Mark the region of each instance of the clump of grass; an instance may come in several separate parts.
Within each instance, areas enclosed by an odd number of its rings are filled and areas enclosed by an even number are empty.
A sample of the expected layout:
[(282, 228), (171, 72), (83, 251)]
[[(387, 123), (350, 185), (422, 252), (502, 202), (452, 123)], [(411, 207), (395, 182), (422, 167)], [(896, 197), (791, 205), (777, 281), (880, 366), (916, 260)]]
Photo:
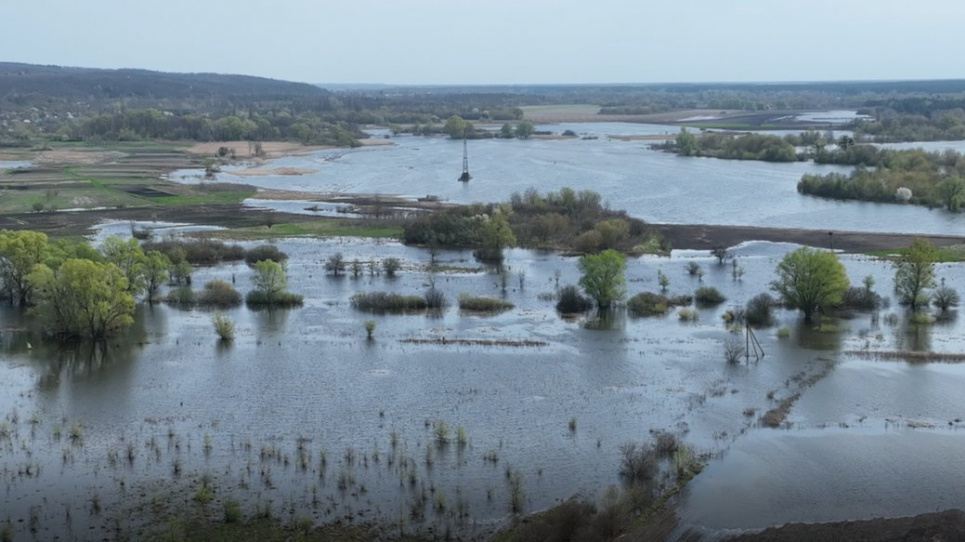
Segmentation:
[(83, 428), (79, 421), (75, 420), (71, 424), (69, 430), (68, 435), (71, 441), (77, 442), (81, 442), (83, 439)]
[(776, 334), (779, 339), (785, 339), (789, 337), (790, 337), (790, 329), (786, 326), (782, 326), (780, 327), (779, 327)]
[(374, 332), (376, 328), (377, 323), (373, 320), (366, 320), (363, 324), (368, 340), (372, 340)]
[(708, 286), (696, 288), (694, 295), (694, 299), (699, 306), (708, 307), (715, 306), (723, 303), (726, 299), (716, 288)]
[(223, 341), (233, 341), (235, 334), (235, 328), (234, 323), (231, 319), (221, 312), (217, 312), (212, 317), (212, 323), (219, 338)]
[(575, 417), (571, 417), (568, 422), (568, 427), (570, 432), (572, 433), (576, 431), (577, 427), (577, 421)]
[(484, 462), (493, 463), (494, 465), (499, 462), (498, 456), (498, 452), (495, 450), (489, 450), (483, 454), (483, 458)]
[(576, 314), (585, 312), (593, 307), (593, 302), (587, 297), (582, 295), (580, 289), (576, 286), (572, 285), (568, 285), (561, 288), (556, 297), (557, 299), (556, 310), (564, 314)]
[(438, 420), (433, 425), (433, 433), (436, 444), (440, 446), (446, 445), (449, 441), (449, 435), (450, 431), (447, 423), (443, 420)]
[(677, 310), (678, 318), (682, 321), (697, 321), (699, 312), (696, 309), (688, 307), (684, 307)]
[(421, 296), (396, 294), (398, 293), (376, 292), (362, 293), (361, 292), (353, 295), (350, 300), (351, 305), (358, 310), (369, 312), (401, 312), (425, 310), (427, 306), (425, 298)]
[(224, 519), (226, 523), (237, 523), (241, 521), (242, 517), (242, 511), (239, 502), (234, 499), (229, 498), (225, 500), (224, 507)]
[(468, 443), (468, 436), (465, 428), (461, 425), (458, 425), (456, 431), (456, 436), (457, 444), (461, 447), (465, 447)]
[(214, 496), (212, 491), (204, 479), (201, 484), (198, 488), (195, 493), (194, 499), (203, 506), (209, 503), (213, 500)]
[(510, 495), (510, 508), (513, 513), (518, 513), (522, 511), (523, 507), (523, 503), (525, 495), (522, 476), (518, 469), (513, 469), (510, 473), (508, 479)]
[(263, 244), (248, 250), (245, 254), (244, 259), (248, 265), (253, 265), (259, 261), (270, 260), (278, 263), (282, 263), (288, 259), (287, 255), (275, 246), (270, 244)]
[(467, 294), (460, 294), (458, 303), (461, 310), (475, 312), (486, 312), (491, 313), (503, 311), (511, 309), (515, 307), (513, 303), (497, 298), (485, 296), (471, 296)]
[(0, 525), (0, 542), (13, 542), (13, 529), (11, 524), (8, 519), (8, 521), (4, 521), (2, 525)]

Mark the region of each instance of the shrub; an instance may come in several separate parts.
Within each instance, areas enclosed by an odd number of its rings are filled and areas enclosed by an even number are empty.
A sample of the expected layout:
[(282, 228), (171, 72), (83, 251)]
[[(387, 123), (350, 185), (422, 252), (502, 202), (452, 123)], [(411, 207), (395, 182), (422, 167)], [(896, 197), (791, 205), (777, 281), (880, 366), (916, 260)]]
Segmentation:
[(427, 290), (424, 296), (426, 307), (431, 310), (444, 310), (448, 305), (448, 300), (443, 292), (433, 287)]
[(300, 306), (303, 304), (303, 296), (286, 291), (275, 294), (270, 300), (266, 293), (260, 290), (253, 290), (247, 294), (245, 300), (247, 304), (255, 307), (266, 306), (285, 308)]
[(233, 340), (235, 330), (233, 321), (221, 312), (218, 312), (213, 315), (212, 320), (215, 330), (221, 340), (225, 341), (229, 341)]
[(657, 454), (653, 446), (647, 445), (640, 445), (636, 443), (627, 443), (620, 446), (619, 450), (621, 455), (620, 475), (630, 484), (646, 483), (652, 480), (656, 474), (657, 470)]
[(374, 331), (376, 328), (376, 322), (373, 320), (366, 320), (363, 325), (367, 335), (367, 339), (371, 340), (373, 337)]
[(428, 306), (425, 298), (421, 296), (405, 295), (395, 293), (379, 292), (360, 293), (353, 294), (350, 300), (351, 305), (358, 310), (372, 312), (400, 312), (425, 310)]
[(680, 308), (677, 312), (678, 318), (682, 321), (696, 321), (698, 317), (698, 310), (688, 307), (683, 307), (685, 308)]
[(738, 341), (734, 340), (730, 340), (724, 343), (724, 350), (725, 362), (732, 365), (740, 363), (740, 358), (744, 355), (745, 351), (744, 345), (743, 345)]
[(953, 288), (943, 285), (935, 290), (932, 301), (935, 307), (939, 308), (942, 312), (946, 312), (951, 308), (959, 306), (960, 300), (959, 295)]
[(745, 315), (748, 324), (754, 326), (765, 326), (770, 325), (772, 318), (772, 308), (777, 302), (773, 297), (766, 293), (762, 293), (749, 300), (746, 306)]
[(718, 305), (727, 299), (714, 287), (704, 286), (696, 289), (694, 295), (694, 299), (699, 306), (709, 307)]
[(341, 252), (336, 252), (329, 257), (325, 265), (325, 270), (336, 276), (345, 271), (345, 263), (344, 258)]
[(274, 245), (268, 244), (264, 244), (255, 247), (247, 251), (244, 258), (248, 265), (253, 265), (257, 262), (267, 260), (273, 261), (278, 263), (282, 263), (287, 260), (288, 256)]
[(785, 339), (789, 337), (790, 337), (790, 329), (786, 326), (781, 326), (777, 331), (777, 337), (781, 339)]
[(593, 305), (592, 301), (588, 298), (582, 295), (578, 287), (573, 285), (568, 285), (561, 288), (557, 296), (556, 310), (562, 313), (567, 314), (583, 313), (590, 309)]
[(194, 303), (194, 291), (189, 287), (181, 287), (170, 290), (164, 299), (165, 302), (176, 305), (189, 306)]
[(665, 296), (651, 292), (643, 292), (630, 298), (627, 303), (628, 310), (633, 314), (639, 316), (648, 316), (665, 314), (668, 309), (674, 305), (673, 301)]
[(841, 303), (841, 307), (845, 309), (868, 311), (874, 310), (881, 307), (883, 303), (881, 296), (868, 288), (862, 287), (850, 287), (842, 293)]
[(458, 302), (460, 310), (479, 312), (497, 312), (507, 310), (514, 308), (514, 304), (505, 300), (497, 298), (485, 296), (470, 296), (466, 294), (460, 294)]
[(591, 230), (583, 233), (578, 236), (573, 247), (579, 252), (586, 253), (596, 253), (601, 249), (603, 242), (602, 235), (597, 230)]
[(204, 288), (196, 298), (196, 303), (207, 306), (226, 307), (231, 307), (239, 305), (242, 300), (241, 294), (235, 290), (233, 285), (225, 281), (218, 279), (214, 279), (205, 284)]
[(701, 266), (696, 262), (690, 261), (692, 262), (688, 262), (686, 269), (689, 275), (693, 276), (697, 276), (701, 271)]
[(398, 271), (401, 267), (401, 261), (397, 258), (392, 257), (386, 259), (382, 262), (382, 266), (384, 271), (388, 277), (395, 277)]

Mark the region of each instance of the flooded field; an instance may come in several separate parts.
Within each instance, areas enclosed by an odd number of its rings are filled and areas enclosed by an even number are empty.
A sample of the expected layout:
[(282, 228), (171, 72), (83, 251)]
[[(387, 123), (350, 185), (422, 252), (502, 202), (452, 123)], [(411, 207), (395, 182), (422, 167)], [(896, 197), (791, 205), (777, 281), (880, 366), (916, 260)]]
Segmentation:
[[(556, 140), (478, 140), (469, 142), (470, 169), (474, 179), (467, 183), (456, 182), (462, 166), (462, 142), (447, 139), (404, 136), (391, 138), (396, 145), (320, 151), (309, 155), (271, 160), (259, 168), (312, 171), (302, 175), (235, 176), (228, 167), (217, 180), (316, 193), (376, 193), (420, 197), (434, 195), (453, 202), (498, 201), (531, 187), (545, 193), (566, 186), (596, 190), (612, 205), (644, 220), (662, 223), (691, 223), (863, 231), (941, 234), (960, 230), (965, 223), (962, 215), (915, 206), (826, 200), (798, 194), (796, 186), (803, 174), (849, 173), (852, 168), (808, 162), (777, 163), (681, 157), (648, 149), (651, 142), (610, 140), (608, 134), (650, 135), (668, 132), (667, 126), (608, 123), (539, 126), (556, 132), (569, 128), (589, 139)], [(171, 179), (191, 183), (203, 182), (203, 171), (183, 170), (173, 173)], [(384, 131), (374, 131), (376, 138), (388, 134)]]
[[(4, 309), (0, 365), (0, 472), (4, 486), (0, 506), (17, 539), (85, 539), (109, 535), (116, 527), (157, 529), (169, 512), (187, 510), (214, 518), (223, 518), (225, 501), (237, 500), (246, 518), (266, 511), (289, 522), (377, 522), (388, 532), (451, 532), (463, 538), (484, 537), (513, 518), (511, 476), (522, 479), (522, 513), (544, 509), (579, 493), (594, 498), (608, 485), (619, 484), (619, 445), (649, 440), (651, 431), (672, 431), (710, 463), (681, 499), (683, 524), (712, 536), (777, 523), (912, 513), (961, 502), (956, 463), (943, 458), (961, 442), (957, 396), (965, 377), (958, 365), (875, 361), (843, 352), (855, 350), (961, 350), (962, 326), (957, 319), (928, 326), (907, 324), (898, 306), (882, 312), (879, 319), (860, 313), (819, 330), (802, 325), (797, 314), (779, 310), (776, 326), (756, 332), (766, 354), (762, 362), (733, 366), (724, 363), (724, 342), (743, 338), (725, 328), (721, 313), (765, 290), (779, 258), (794, 246), (752, 242), (734, 249), (746, 272), (739, 281), (705, 252), (676, 251), (671, 258), (645, 257), (628, 262), (628, 292), (658, 291), (658, 270), (670, 277), (669, 294), (689, 293), (700, 284), (718, 287), (729, 300), (716, 308), (700, 309), (696, 322), (681, 322), (676, 315), (637, 319), (619, 311), (604, 321), (561, 319), (552, 307), (555, 289), (578, 280), (577, 260), (539, 251), (508, 250), (504, 273), (477, 263), (467, 251), (442, 251), (436, 255), (437, 272), (429, 275), (430, 252), (385, 241), (296, 239), (277, 242), (289, 256), (289, 289), (305, 296), (304, 308), (282, 311), (228, 310), (238, 329), (233, 345), (218, 344), (208, 311), (141, 305), (134, 326), (106, 348), (59, 348), (45, 341), (27, 315)], [(359, 291), (424, 292), (433, 283), (452, 303), (442, 314), (374, 315), (353, 310), (348, 299)], [(404, 263), (398, 278), (364, 272), (359, 278), (326, 276), (323, 263), (335, 251), (364, 262), (398, 256)], [(884, 296), (890, 294), (892, 267), (869, 258), (844, 257), (853, 284), (870, 273)], [(452, 305), (460, 293), (501, 296), (516, 307), (498, 315), (467, 314)], [(195, 288), (215, 277), (234, 282), (242, 293), (250, 289), (250, 269), (242, 263), (196, 270)], [(781, 399), (801, 391), (784, 430), (761, 427), (758, 418)], [(959, 265), (943, 265), (937, 274), (962, 292), (965, 280)], [(835, 478), (833, 500), (850, 504), (809, 506), (825, 490), (821, 476)], [(484, 346), (496, 340), (525, 341), (539, 346)], [(694, 261), (706, 271), (701, 281), (684, 271)], [(373, 341), (365, 340), (364, 320), (376, 321)], [(130, 225), (121, 222), (102, 231), (122, 233)]]

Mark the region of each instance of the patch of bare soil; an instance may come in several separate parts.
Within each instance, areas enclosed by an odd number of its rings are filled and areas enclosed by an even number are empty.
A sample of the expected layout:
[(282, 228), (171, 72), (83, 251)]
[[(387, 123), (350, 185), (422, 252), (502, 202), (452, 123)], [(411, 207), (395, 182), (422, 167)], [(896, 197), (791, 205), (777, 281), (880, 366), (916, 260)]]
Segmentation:
[(726, 540), (730, 542), (795, 542), (800, 541), (823, 542), (866, 541), (889, 542), (948, 542), (965, 540), (965, 512), (958, 509), (951, 509), (946, 511), (922, 514), (917, 516), (898, 518), (881, 518), (870, 520), (815, 524), (793, 523), (778, 527), (772, 527), (758, 533), (740, 535)]
[[(255, 158), (255, 143), (247, 141), (228, 141), (226, 142), (206, 142), (196, 143), (186, 149), (190, 154), (207, 155), (212, 156), (217, 154), (218, 150), (222, 147), (234, 150), (236, 158)], [(336, 148), (332, 146), (320, 145), (308, 146), (295, 142), (259, 142), (266, 158), (275, 158), (283, 156), (307, 154), (315, 151)]]
[(304, 168), (284, 167), (270, 169), (256, 168), (237, 170), (230, 172), (234, 175), (245, 176), (266, 176), (271, 175), (296, 176), (314, 173), (318, 170)]
[(95, 164), (123, 158), (127, 154), (117, 151), (102, 151), (86, 150), (64, 149), (38, 151), (32, 158), (35, 163), (44, 164)]

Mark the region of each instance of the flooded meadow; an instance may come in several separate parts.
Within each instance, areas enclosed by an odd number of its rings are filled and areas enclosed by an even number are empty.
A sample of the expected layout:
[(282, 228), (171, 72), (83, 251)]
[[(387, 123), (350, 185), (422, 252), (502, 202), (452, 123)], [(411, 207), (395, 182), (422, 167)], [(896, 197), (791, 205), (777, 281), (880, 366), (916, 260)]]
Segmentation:
[[(658, 271), (670, 277), (668, 294), (686, 294), (703, 285), (718, 287), (728, 300), (715, 308), (698, 308), (696, 321), (681, 321), (675, 313), (638, 319), (619, 309), (603, 317), (562, 318), (554, 309), (556, 288), (579, 280), (576, 259), (539, 251), (508, 249), (502, 269), (477, 263), (469, 251), (430, 251), (389, 241), (339, 238), (278, 240), (276, 246), (288, 254), (289, 289), (306, 297), (303, 308), (257, 312), (244, 307), (224, 311), (236, 324), (236, 339), (226, 345), (215, 337), (210, 311), (141, 304), (132, 328), (103, 347), (59, 347), (42, 337), (31, 317), (15, 309), (3, 309), (0, 411), (0, 508), (14, 538), (76, 540), (164, 530), (170, 514), (222, 519), (234, 502), (243, 518), (269, 515), (293, 523), (318, 524), (336, 521), (379, 525), (385, 535), (418, 533), (483, 539), (518, 515), (545, 509), (578, 494), (595, 501), (605, 487), (620, 484), (620, 445), (647, 441), (656, 430), (674, 433), (708, 465), (678, 499), (682, 527), (711, 537), (788, 521), (819, 521), (917, 513), (962, 502), (960, 470), (950, 453), (963, 442), (959, 395), (965, 376), (959, 365), (880, 359), (866, 353), (910, 350), (960, 352), (962, 325), (954, 317), (929, 325), (911, 324), (896, 304), (878, 314), (858, 313), (816, 328), (804, 325), (796, 312), (778, 310), (775, 325), (754, 332), (766, 355), (734, 366), (725, 362), (724, 344), (745, 339), (722, 322), (723, 312), (766, 290), (778, 260), (795, 246), (757, 242), (734, 247), (742, 277), (704, 252), (675, 251), (670, 258), (645, 256), (627, 261), (627, 292), (659, 291)], [(449, 307), (438, 313), (374, 314), (357, 311), (349, 302), (354, 293), (380, 291), (420, 294), (433, 285), (448, 297)], [(881, 295), (891, 296), (892, 268), (888, 263), (861, 256), (842, 256), (852, 284), (871, 274)], [(252, 270), (239, 263), (196, 269), (195, 286), (219, 277), (249, 291)], [(461, 293), (502, 297), (515, 307), (499, 314), (466, 313), (454, 305)], [(364, 263), (360, 277), (326, 275), (324, 261), (335, 252)], [(760, 416), (794, 394), (800, 394), (780, 428), (763, 427)], [(941, 264), (936, 274), (961, 292), (965, 285), (959, 264)], [(377, 263), (392, 256), (404, 263), (395, 279), (380, 273)], [(100, 235), (129, 229), (129, 224), (109, 224)], [(685, 271), (692, 261), (705, 271), (701, 279)], [(367, 339), (363, 322), (376, 322), (372, 340)]]

